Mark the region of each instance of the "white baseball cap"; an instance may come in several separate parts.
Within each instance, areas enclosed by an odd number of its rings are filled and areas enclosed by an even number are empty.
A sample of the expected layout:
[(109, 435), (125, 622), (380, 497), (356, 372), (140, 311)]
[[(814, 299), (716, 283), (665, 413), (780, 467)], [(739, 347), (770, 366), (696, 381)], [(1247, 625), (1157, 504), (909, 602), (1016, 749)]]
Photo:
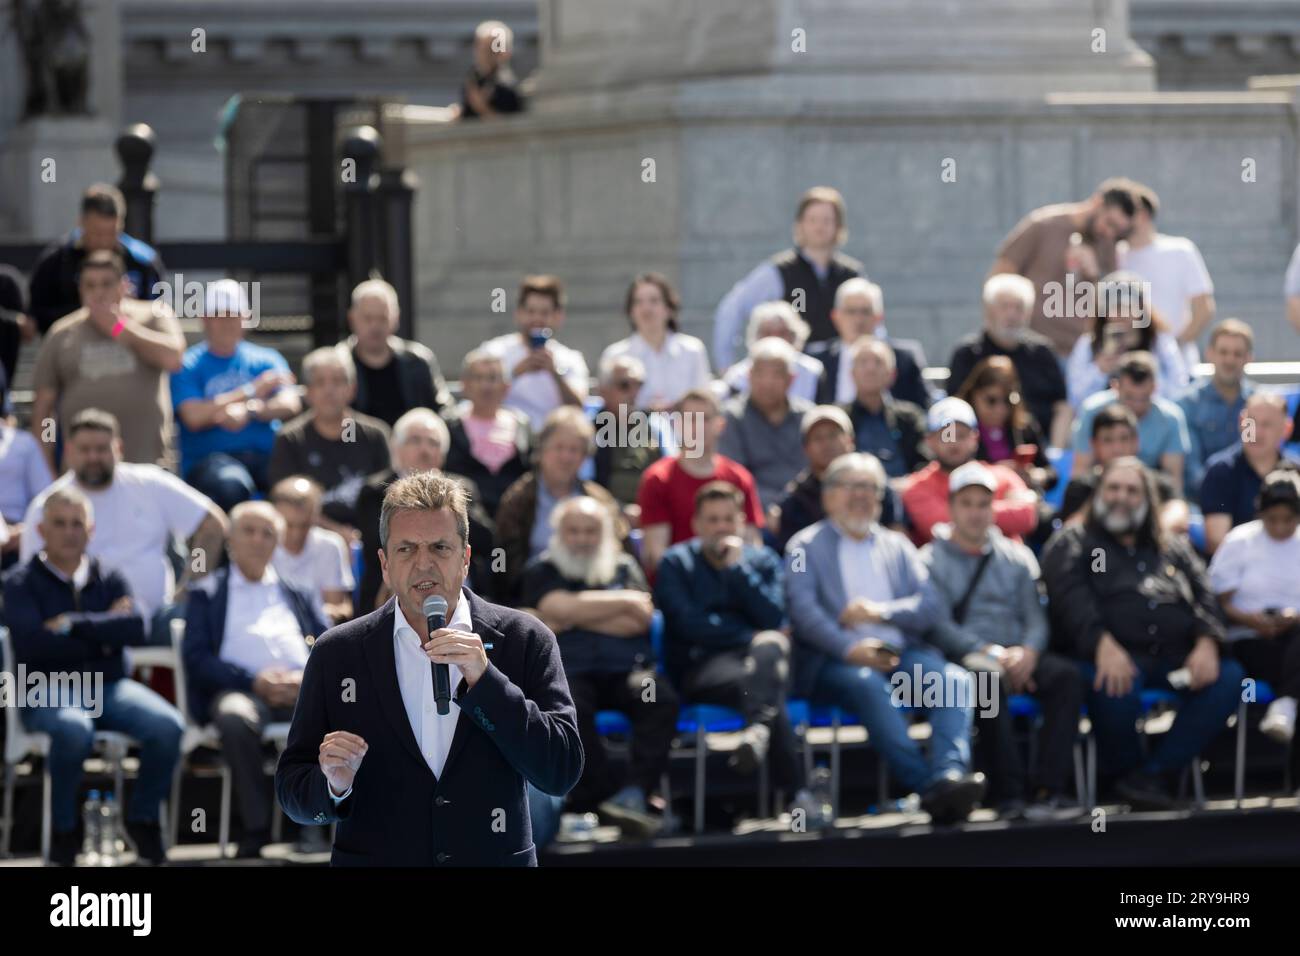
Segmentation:
[(951, 423), (961, 423), (973, 429), (978, 428), (978, 420), (972, 407), (964, 400), (954, 397), (947, 397), (934, 404), (929, 410), (927, 423), (929, 432), (936, 432), (942, 430)]
[(984, 463), (977, 461), (970, 461), (954, 470), (950, 475), (949, 484), (949, 495), (954, 495), (967, 487), (976, 486), (982, 487), (995, 495), (997, 491), (997, 483), (995, 475)]
[(251, 312), (243, 286), (233, 279), (222, 279), (207, 284), (205, 292), (205, 316), (250, 316)]

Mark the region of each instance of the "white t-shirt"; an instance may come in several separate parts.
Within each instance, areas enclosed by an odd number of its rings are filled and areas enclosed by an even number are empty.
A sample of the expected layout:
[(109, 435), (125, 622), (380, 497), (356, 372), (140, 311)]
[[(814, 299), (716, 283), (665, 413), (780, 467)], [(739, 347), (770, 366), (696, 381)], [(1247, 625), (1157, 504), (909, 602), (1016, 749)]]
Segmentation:
[[(527, 373), (515, 379), (511, 375), (512, 369), (522, 361), (530, 351), (530, 346), (517, 330), (484, 342), (480, 347), (501, 360), (505, 378), (511, 385), (503, 403), (526, 414), (535, 433), (541, 430), (547, 415), (562, 404), (558, 386), (549, 372), (539, 371)], [(581, 399), (587, 396), (589, 381), (589, 371), (582, 353), (561, 344), (553, 338), (547, 341), (546, 347), (552, 354), (557, 372)]]
[[(857, 541), (846, 534), (842, 534), (839, 542), (838, 555), (840, 571), (847, 599), (851, 602), (860, 597), (879, 604), (895, 600), (888, 574), (888, 569), (880, 559), (874, 534)], [(857, 624), (855, 628), (859, 636), (876, 638), (901, 651), (906, 642), (897, 627), (882, 622)]]
[(1268, 536), (1261, 520), (1254, 520), (1232, 528), (1213, 555), (1208, 571), (1215, 595), (1233, 591), (1232, 603), (1243, 611), (1256, 612), (1271, 608), (1300, 607), (1300, 531), (1285, 541), (1278, 541)]
[[(1213, 284), (1198, 248), (1193, 241), (1185, 237), (1157, 234), (1152, 243), (1139, 249), (1129, 249), (1126, 244), (1117, 249), (1117, 261), (1120, 269), (1133, 272), (1150, 282), (1152, 304), (1177, 337), (1192, 319), (1190, 300), (1200, 295), (1213, 293)], [(1194, 362), (1198, 353), (1193, 345), (1189, 361)]]
[(613, 358), (629, 355), (636, 357), (644, 364), (646, 372), (645, 380), (636, 400), (640, 408), (675, 404), (687, 391), (708, 386), (712, 379), (708, 355), (703, 342), (696, 337), (677, 332), (668, 332), (662, 350), (656, 351), (638, 332), (605, 348), (601, 358), (601, 365)]
[[(92, 504), (94, 528), (86, 551), (106, 568), (117, 570), (126, 578), (136, 607), (148, 616), (163, 606), (175, 586), (175, 576), (167, 553), (173, 536), (188, 540), (208, 513), (209, 499), (167, 471), (153, 464), (117, 463), (112, 481), (106, 489), (92, 490), (81, 488)], [(71, 471), (61, 476), (31, 502), (25, 516), (19, 558), (25, 562), (45, 547), (37, 527), (43, 516), (43, 504), (50, 493), (75, 481)], [(207, 568), (216, 568), (220, 555), (208, 555)]]
[(323, 590), (343, 590), (351, 593), (356, 584), (352, 573), (349, 547), (342, 537), (335, 532), (319, 527), (310, 527), (301, 553), (294, 555), (287, 551), (282, 544), (277, 546), (272, 559), (272, 565), (281, 579), (319, 599)]

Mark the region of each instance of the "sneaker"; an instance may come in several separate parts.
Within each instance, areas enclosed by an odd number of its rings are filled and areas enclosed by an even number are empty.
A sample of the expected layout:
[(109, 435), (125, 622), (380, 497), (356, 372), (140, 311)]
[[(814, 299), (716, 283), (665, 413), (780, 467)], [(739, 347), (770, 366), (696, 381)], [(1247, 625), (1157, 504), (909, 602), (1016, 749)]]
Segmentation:
[(1289, 745), (1293, 739), (1297, 712), (1297, 699), (1290, 697), (1282, 697), (1274, 700), (1269, 706), (1259, 726), (1261, 733), (1283, 745)]
[(1119, 797), (1135, 811), (1151, 811), (1172, 810), (1178, 807), (1168, 782), (1160, 775), (1136, 769), (1118, 780), (1115, 785), (1115, 790)]
[(938, 826), (964, 821), (984, 796), (986, 786), (984, 773), (961, 773), (955, 770), (951, 770), (930, 785), (922, 796), (921, 808), (930, 815), (932, 822)]
[(662, 827), (662, 821), (649, 813), (644, 790), (636, 786), (627, 786), (599, 805), (596, 812), (602, 821), (607, 820), (617, 826), (625, 837), (636, 839), (645, 839), (656, 835)]
[(160, 825), (156, 822), (134, 822), (128, 821), (126, 826), (127, 835), (136, 850), (140, 863), (159, 865), (167, 862), (166, 852), (162, 842)]
[(770, 738), (770, 730), (766, 725), (756, 723), (748, 726), (742, 733), (740, 744), (729, 760), (729, 766), (738, 772), (747, 775), (751, 775), (756, 772), (766, 755)]
[(1036, 799), (1023, 807), (1022, 816), (1028, 822), (1061, 822), (1074, 819), (1082, 815), (1085, 811), (1075, 800), (1062, 794), (1052, 794)]
[(1027, 804), (1025, 800), (1017, 798), (1008, 798), (999, 802), (996, 807), (996, 812), (999, 820), (1012, 821), (1025, 819)]

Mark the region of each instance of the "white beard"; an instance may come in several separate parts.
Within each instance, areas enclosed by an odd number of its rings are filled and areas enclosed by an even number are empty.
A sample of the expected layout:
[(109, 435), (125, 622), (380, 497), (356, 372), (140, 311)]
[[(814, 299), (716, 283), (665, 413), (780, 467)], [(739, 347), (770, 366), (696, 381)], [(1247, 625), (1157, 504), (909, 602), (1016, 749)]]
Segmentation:
[(591, 556), (579, 556), (570, 551), (556, 535), (552, 539), (548, 549), (550, 559), (564, 578), (584, 583), (593, 588), (603, 588), (613, 581), (617, 572), (620, 549), (616, 541), (611, 537), (605, 538)]
[(1147, 517), (1149, 506), (1145, 500), (1131, 513), (1131, 521), (1123, 521), (1119, 519), (1118, 515), (1107, 511), (1103, 502), (1099, 496), (1094, 499), (1093, 509), (1095, 516), (1101, 520), (1104, 527), (1112, 534), (1126, 534), (1134, 532), (1141, 527)]

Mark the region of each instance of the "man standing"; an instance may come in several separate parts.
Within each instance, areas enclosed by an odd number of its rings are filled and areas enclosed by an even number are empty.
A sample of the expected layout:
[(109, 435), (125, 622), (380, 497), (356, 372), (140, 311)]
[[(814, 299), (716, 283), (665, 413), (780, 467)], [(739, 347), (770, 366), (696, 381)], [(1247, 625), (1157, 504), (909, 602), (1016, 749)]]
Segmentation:
[(987, 278), (983, 290), (984, 331), (964, 337), (954, 350), (950, 363), (948, 391), (956, 395), (978, 362), (993, 356), (1006, 356), (1012, 360), (1022, 387), (1022, 400), (1055, 448), (1068, 447), (1071, 409), (1067, 399), (1067, 386), (1061, 366), (1055, 358), (1050, 340), (1029, 328), (1037, 293), (1032, 281), (1023, 276), (1000, 272)]
[(400, 311), (398, 296), (392, 285), (380, 278), (361, 282), (353, 291), (347, 322), (352, 333), (345, 346), (351, 350), (357, 371), (357, 393), (353, 404), (358, 411), (384, 422), (391, 427), (401, 415), (414, 408), (429, 408), (445, 416), (453, 410), (453, 402), (435, 354), (423, 344), (397, 336)]
[[(1116, 270), (1115, 243), (1128, 235), (1137, 206), (1140, 186), (1128, 179), (1114, 178), (1103, 181), (1091, 197), (1083, 201), (1040, 207), (1023, 218), (1000, 244), (990, 274), (1009, 273), (1025, 276), (1033, 282), (1038, 300), (1030, 326), (1049, 340), (1062, 361), (1068, 355), (1092, 317), (1088, 315), (1046, 315), (1045, 306), (1053, 299), (1075, 302), (1068, 285), (1092, 282)], [(1051, 296), (1053, 284), (1063, 295)]]
[(1206, 358), (1214, 366), (1211, 377), (1190, 389), (1177, 402), (1185, 416), (1191, 445), (1184, 468), (1186, 491), (1192, 495), (1198, 493), (1209, 457), (1239, 442), (1238, 421), (1245, 402), (1255, 390), (1255, 384), (1244, 376), (1244, 368), (1253, 356), (1253, 333), (1249, 325), (1236, 319), (1227, 319), (1216, 324), (1210, 335)]
[(797, 206), (793, 231), (795, 245), (757, 266), (733, 286), (720, 302), (714, 317), (713, 355), (715, 367), (724, 371), (734, 363), (746, 323), (754, 308), (767, 301), (782, 299), (792, 303), (811, 327), (810, 344), (830, 339), (836, 334), (829, 317), (836, 290), (845, 280), (863, 274), (862, 264), (838, 251), (847, 240), (847, 214), (843, 196), (833, 187), (818, 186), (805, 191)]
[(116, 252), (98, 251), (85, 255), (77, 285), (83, 305), (50, 327), (36, 359), (31, 429), (41, 443), (52, 471), (56, 471), (53, 444), (47, 431), (50, 421), (67, 421), (85, 408), (99, 408), (114, 414), (121, 423), (125, 460), (135, 463), (166, 464), (170, 455), (172, 412), (168, 375), (180, 368), (186, 344), (178, 323), (164, 303), (147, 303), (123, 297), (123, 261)]
[[(276, 770), (276, 794), (289, 816), (301, 824), (337, 824), (332, 864), (358, 866), (532, 866), (536, 864), (526, 790), (528, 782), (547, 794), (563, 795), (579, 781), (584, 764), (574, 708), (553, 633), (533, 616), (485, 602), (462, 586), (469, 568), (468, 522), (462, 486), (445, 476), (417, 472), (394, 483), (386, 493), (380, 523), (383, 578), (395, 597), (377, 611), (333, 629), (317, 640), (307, 661), (288, 743)], [(432, 663), (447, 665), (452, 696), (445, 713), (437, 713)], [(446, 602), (445, 626), (430, 630), (424, 602), (435, 595)]]
[[(1156, 518), (1156, 492), (1149, 473), (1137, 458), (1119, 458), (1104, 468), (1084, 525), (1067, 527), (1050, 540), (1043, 554), (1043, 570), (1054, 628), (1078, 662), (1088, 687), (1087, 710), (1098, 739), (1101, 775), (1114, 778), (1116, 793), (1136, 809), (1171, 809), (1175, 804), (1171, 780), (1220, 733), (1239, 702), (1243, 670), (1235, 660), (1221, 660), (1222, 623), (1204, 566), (1183, 538), (1163, 534)], [(1145, 757), (1136, 727), (1141, 711), (1141, 691), (1147, 687), (1179, 690), (1181, 698), (1174, 725)]]

